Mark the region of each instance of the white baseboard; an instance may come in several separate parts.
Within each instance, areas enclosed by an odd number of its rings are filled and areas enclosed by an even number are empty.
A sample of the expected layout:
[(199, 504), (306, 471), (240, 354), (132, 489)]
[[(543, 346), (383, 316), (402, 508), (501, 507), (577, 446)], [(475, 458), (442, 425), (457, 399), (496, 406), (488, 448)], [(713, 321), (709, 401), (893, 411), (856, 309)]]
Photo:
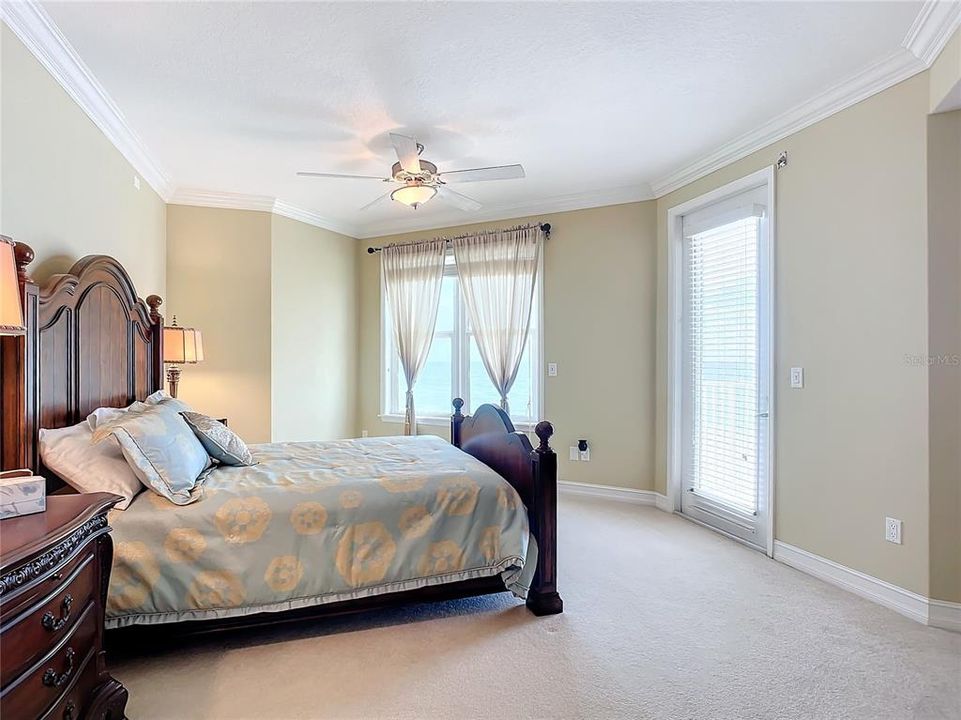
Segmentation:
[(932, 599), (929, 600), (928, 619), (928, 625), (958, 632), (961, 632), (961, 603), (957, 603)]
[[(961, 603), (931, 599), (784, 542), (774, 540), (774, 559), (812, 576), (897, 612), (911, 619), (926, 625), (961, 632)], [(641, 506), (654, 506), (665, 512), (674, 512), (673, 504), (667, 496), (654, 491), (558, 480), (558, 491), (563, 494), (587, 496), (619, 501)]]
[(895, 611), (912, 619), (926, 624), (928, 615), (928, 604), (927, 598), (856, 570), (847, 567), (789, 544), (776, 540), (774, 544), (774, 559)]
[(559, 492), (574, 495), (589, 496), (626, 502), (637, 505), (653, 506), (660, 510), (671, 513), (675, 512), (673, 505), (666, 495), (650, 490), (643, 490), (605, 485), (559, 480), (558, 485)]
[(670, 513), (675, 512), (674, 504), (668, 496), (660, 493), (655, 493), (656, 496), (655, 501), (656, 506), (659, 510)]
[(558, 491), (565, 494), (595, 497), (621, 501), (637, 505), (653, 506), (657, 504), (657, 494), (653, 491), (587, 483), (560, 480), (558, 484)]
[(961, 604), (931, 599), (781, 541), (774, 541), (774, 559), (892, 610), (923, 624), (950, 630), (961, 631)]

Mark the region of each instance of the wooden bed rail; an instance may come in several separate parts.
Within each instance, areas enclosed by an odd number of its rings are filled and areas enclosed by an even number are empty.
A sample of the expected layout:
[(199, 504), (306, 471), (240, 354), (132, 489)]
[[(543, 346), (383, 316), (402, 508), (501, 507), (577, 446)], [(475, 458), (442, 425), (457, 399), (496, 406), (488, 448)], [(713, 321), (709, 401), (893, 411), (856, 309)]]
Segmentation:
[(531, 532), (538, 545), (537, 564), (527, 601), (528, 608), (537, 616), (563, 612), (563, 602), (556, 587), (557, 457), (548, 442), (554, 431), (552, 424), (546, 421), (538, 422), (534, 431), (539, 440), (538, 448), (533, 448), (526, 434), (516, 431), (508, 415), (502, 409), (490, 404), (480, 405), (472, 416), (462, 415), (464, 400), (456, 397), (453, 401), (454, 412), (451, 418), (451, 438), (452, 444), (483, 462), (504, 477), (517, 491), (528, 510)]

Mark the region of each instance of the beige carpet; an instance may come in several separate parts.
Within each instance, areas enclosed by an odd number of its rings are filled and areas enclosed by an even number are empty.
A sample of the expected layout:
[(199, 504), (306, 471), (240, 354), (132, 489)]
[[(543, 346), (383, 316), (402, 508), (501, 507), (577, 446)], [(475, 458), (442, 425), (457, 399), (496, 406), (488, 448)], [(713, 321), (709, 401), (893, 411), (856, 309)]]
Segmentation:
[(130, 691), (129, 715), (133, 720), (204, 718), (730, 718), (811, 718), (906, 719), (961, 718), (961, 635), (925, 627), (791, 569), (695, 525), (652, 509), (565, 495), (560, 510), (560, 590), (567, 607), (564, 615), (538, 619), (507, 595), (392, 611), (280, 631), (264, 631), (194, 644), (145, 657), (120, 659), (112, 670)]

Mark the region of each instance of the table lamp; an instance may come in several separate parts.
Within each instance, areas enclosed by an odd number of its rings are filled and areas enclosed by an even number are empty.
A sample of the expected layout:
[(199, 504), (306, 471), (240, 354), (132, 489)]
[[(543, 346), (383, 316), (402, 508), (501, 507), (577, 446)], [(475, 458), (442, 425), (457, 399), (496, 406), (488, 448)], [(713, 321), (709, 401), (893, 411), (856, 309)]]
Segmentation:
[(22, 335), (25, 331), (21, 304), (20, 291), (15, 256), (15, 243), (11, 238), (0, 235), (0, 335)]
[(180, 364), (195, 364), (204, 360), (202, 332), (194, 328), (179, 326), (174, 315), (172, 326), (164, 326), (163, 339), (163, 361), (168, 364), (167, 375), (170, 395), (176, 398), (181, 371)]

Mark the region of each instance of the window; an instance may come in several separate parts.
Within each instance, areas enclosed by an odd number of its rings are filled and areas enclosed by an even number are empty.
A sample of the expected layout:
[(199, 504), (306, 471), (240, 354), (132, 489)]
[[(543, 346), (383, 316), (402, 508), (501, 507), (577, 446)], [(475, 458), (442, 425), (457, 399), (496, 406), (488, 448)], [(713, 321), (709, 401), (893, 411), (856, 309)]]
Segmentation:
[[(415, 385), (415, 406), (418, 424), (447, 425), (453, 410), (451, 404), (452, 398), (461, 397), (465, 402), (465, 415), (483, 403), (499, 405), (500, 396), (488, 376), (475, 343), (459, 287), (453, 255), (448, 253), (435, 333), (428, 357)], [(541, 314), (540, 271), (532, 309), (530, 331), (518, 374), (508, 397), (511, 419), (520, 429), (540, 420)], [(381, 293), (383, 327), (382, 420), (403, 422), (406, 386), (401, 365), (395, 347), (383, 287)]]

